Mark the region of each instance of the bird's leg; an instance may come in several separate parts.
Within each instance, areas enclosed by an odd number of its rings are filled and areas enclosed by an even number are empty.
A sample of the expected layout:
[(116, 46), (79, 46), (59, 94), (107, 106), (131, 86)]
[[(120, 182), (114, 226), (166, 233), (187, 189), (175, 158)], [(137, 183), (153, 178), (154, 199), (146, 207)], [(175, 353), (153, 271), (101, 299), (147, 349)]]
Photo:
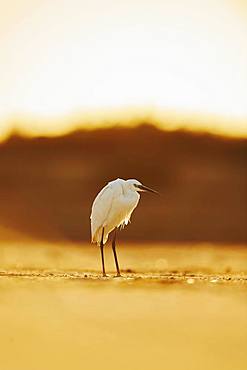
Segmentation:
[(117, 273), (118, 278), (120, 276), (121, 276), (118, 262), (116, 250), (116, 238), (117, 228), (115, 228), (112, 242), (112, 248), (114, 256), (115, 262)]
[(104, 250), (103, 252), (104, 244), (103, 242), (104, 238), (104, 229), (103, 227), (101, 241), (100, 245), (101, 255), (102, 263), (102, 267), (103, 277), (106, 277), (105, 269), (104, 256)]

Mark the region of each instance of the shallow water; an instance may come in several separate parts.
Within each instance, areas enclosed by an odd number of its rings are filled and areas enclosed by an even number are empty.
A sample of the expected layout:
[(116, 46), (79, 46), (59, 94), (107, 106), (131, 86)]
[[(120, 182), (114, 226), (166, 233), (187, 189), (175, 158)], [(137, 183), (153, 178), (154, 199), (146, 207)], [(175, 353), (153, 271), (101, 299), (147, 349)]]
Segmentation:
[(247, 369), (246, 343), (247, 339), (247, 249), (243, 247), (206, 245), (194, 246), (131, 245), (119, 247), (119, 260), (124, 269), (122, 278), (114, 278), (114, 267), (110, 249), (106, 251), (106, 263), (110, 277), (102, 278), (100, 274), (99, 250), (90, 246), (31, 244), (1, 244), (0, 249), (0, 326), (1, 370), (85, 369), (90, 370), (132, 369), (211, 370)]

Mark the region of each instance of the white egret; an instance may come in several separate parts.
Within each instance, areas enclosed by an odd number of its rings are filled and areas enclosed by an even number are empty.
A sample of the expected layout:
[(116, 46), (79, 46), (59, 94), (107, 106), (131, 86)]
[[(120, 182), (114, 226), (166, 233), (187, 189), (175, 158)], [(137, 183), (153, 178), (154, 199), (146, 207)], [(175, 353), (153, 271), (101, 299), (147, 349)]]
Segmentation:
[(92, 243), (96, 243), (100, 247), (102, 264), (103, 276), (106, 276), (105, 269), (103, 248), (108, 239), (109, 234), (114, 230), (114, 233), (112, 243), (112, 248), (114, 256), (117, 273), (117, 276), (121, 276), (116, 251), (116, 232), (118, 228), (122, 228), (127, 225), (130, 220), (131, 214), (138, 204), (140, 197), (139, 191), (148, 191), (156, 194), (157, 192), (143, 185), (138, 180), (132, 179), (127, 180), (117, 179), (116, 180), (109, 182), (98, 194), (93, 202), (91, 216), (90, 215), (91, 223), (91, 231)]

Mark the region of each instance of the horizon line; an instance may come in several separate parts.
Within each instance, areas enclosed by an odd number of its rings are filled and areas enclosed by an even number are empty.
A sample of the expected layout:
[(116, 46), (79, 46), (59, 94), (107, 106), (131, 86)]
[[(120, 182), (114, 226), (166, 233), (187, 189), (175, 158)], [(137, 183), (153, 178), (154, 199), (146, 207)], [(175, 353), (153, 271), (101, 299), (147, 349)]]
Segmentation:
[[(218, 136), (234, 138), (247, 138), (247, 119), (240, 119), (228, 118), (216, 115), (209, 114), (191, 113), (192, 112), (183, 113), (175, 111), (157, 112), (153, 112), (149, 109), (145, 111), (141, 110), (133, 109), (114, 110), (106, 111), (95, 110), (91, 112), (69, 114), (59, 118), (38, 117), (33, 115), (13, 115), (5, 121), (6, 129), (0, 135), (0, 142), (4, 141), (15, 134), (27, 137), (51, 137), (62, 136), (78, 130), (89, 130), (106, 129), (118, 127), (135, 127), (144, 124), (149, 124), (163, 131), (174, 131), (181, 130), (199, 133), (206, 133)], [(242, 124), (241, 128), (234, 128), (234, 123)]]
[(147, 127), (155, 129), (163, 133), (185, 133), (189, 135), (200, 136), (206, 135), (213, 138), (223, 139), (235, 141), (247, 141), (247, 136), (226, 135), (219, 133), (198, 129), (199, 130), (193, 129), (180, 127), (172, 129), (168, 129), (160, 127), (150, 122), (145, 122), (143, 121), (130, 126), (130, 125), (119, 124), (105, 127), (96, 127), (92, 128), (84, 127), (83, 126), (70, 129), (64, 131), (59, 133), (37, 134), (34, 135), (29, 133), (14, 129), (10, 131), (7, 136), (2, 139), (0, 135), (0, 145), (5, 143), (14, 138), (31, 140), (40, 139), (38, 138), (47, 139), (65, 138), (74, 134), (86, 132), (113, 130), (113, 131), (119, 129), (134, 130), (140, 128)]

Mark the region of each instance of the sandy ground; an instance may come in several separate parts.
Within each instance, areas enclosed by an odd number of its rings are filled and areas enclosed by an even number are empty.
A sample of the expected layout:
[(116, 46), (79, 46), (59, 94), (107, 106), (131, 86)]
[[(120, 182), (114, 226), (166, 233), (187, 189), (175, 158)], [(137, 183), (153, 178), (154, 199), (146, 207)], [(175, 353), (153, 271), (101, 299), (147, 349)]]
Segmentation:
[(237, 246), (193, 245), (136, 245), (120, 246), (119, 252), (120, 263), (124, 271), (122, 278), (114, 278), (114, 266), (110, 249), (106, 249), (106, 263), (109, 276), (105, 279), (100, 276), (99, 250), (90, 246), (56, 245), (21, 243), (15, 244), (1, 243), (0, 249), (0, 327), (1, 369), (8, 370), (81, 369), (92, 370), (117, 369), (136, 370), (140, 369), (199, 370), (245, 370), (247, 366), (246, 342), (247, 338), (247, 248)]

